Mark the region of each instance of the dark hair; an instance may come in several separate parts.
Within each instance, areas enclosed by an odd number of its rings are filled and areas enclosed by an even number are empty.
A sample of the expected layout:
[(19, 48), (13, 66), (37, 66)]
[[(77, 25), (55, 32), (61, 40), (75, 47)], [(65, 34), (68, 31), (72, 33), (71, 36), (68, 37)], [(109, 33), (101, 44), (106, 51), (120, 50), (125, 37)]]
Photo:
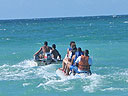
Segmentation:
[(73, 41), (70, 42), (70, 46), (73, 45), (71, 44), (76, 42)]
[(46, 45), (47, 47), (48, 44), (47, 40), (46, 42), (45, 40), (44, 45)]
[(74, 45), (73, 44), (72, 49), (73, 54), (75, 54), (75, 53), (77, 50), (76, 45)]
[(77, 50), (77, 51), (82, 52), (81, 48), (79, 46)]
[(54, 43), (52, 46), (55, 50), (56, 46)]
[(89, 50), (85, 50), (84, 54), (87, 56), (88, 56), (89, 52)]

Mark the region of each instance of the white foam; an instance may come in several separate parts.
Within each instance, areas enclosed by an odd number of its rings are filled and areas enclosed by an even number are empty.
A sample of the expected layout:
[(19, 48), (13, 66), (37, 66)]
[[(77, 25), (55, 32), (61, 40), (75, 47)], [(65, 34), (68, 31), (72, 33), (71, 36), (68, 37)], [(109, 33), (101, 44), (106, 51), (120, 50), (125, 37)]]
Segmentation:
[(113, 79), (113, 80), (118, 81), (124, 81), (128, 80), (128, 69), (125, 69), (121, 70), (120, 68), (120, 71), (118, 71), (110, 75)]
[(80, 38), (84, 38), (89, 36), (80, 36)]
[(70, 82), (69, 81), (65, 81), (64, 79), (62, 80), (50, 80), (45, 83), (40, 83), (37, 87), (37, 88), (42, 87), (46, 90), (55, 89), (59, 91), (68, 91), (73, 89), (73, 86), (69, 86), (70, 84)]
[(101, 89), (101, 91), (121, 91), (128, 90), (128, 88), (117, 88), (111, 87), (109, 88)]
[(25, 87), (29, 85), (31, 85), (31, 83), (23, 83), (23, 87)]
[(72, 35), (66, 35), (66, 37), (73, 37), (75, 35), (70, 34)]
[(109, 22), (109, 24), (112, 24), (114, 22)]
[(17, 53), (14, 52), (11, 54), (15, 55)]
[(8, 29), (0, 29), (1, 30), (5, 31), (6, 30)]
[(123, 23), (128, 23), (128, 21), (124, 21)]
[(35, 44), (41, 45), (43, 43), (37, 43)]
[(0, 76), (0, 80), (20, 80), (29, 79), (38, 78), (42, 78), (39, 76), (41, 73), (45, 73), (46, 70), (37, 71), (39, 70), (37, 69), (43, 69), (41, 67), (37, 68), (35, 68), (35, 67), (37, 63), (32, 60), (24, 60), (24, 61), (19, 63), (15, 65), (9, 65), (5, 64), (1, 66), (0, 67), (0, 74), (1, 72)]
[[(87, 77), (87, 79), (89, 79), (90, 82), (90, 84), (87, 84), (87, 85), (83, 85), (83, 90), (84, 92), (89, 92), (89, 93), (92, 93), (95, 92), (96, 90), (99, 89), (99, 88), (102, 85), (102, 78), (104, 77), (100, 75), (97, 75), (97, 74), (92, 74), (92, 75)], [(87, 82), (85, 81), (85, 82)], [(86, 84), (86, 83), (85, 84)]]
[(10, 40), (10, 38), (6, 38), (6, 40)]
[[(115, 88), (112, 86), (111, 88), (110, 86), (107, 88), (102, 89), (103, 86), (105, 86), (106, 83), (111, 83), (108, 81), (104, 81), (107, 79), (107, 80), (112, 78), (113, 80), (117, 80), (117, 81), (121, 79), (122, 80), (124, 80), (127, 84), (128, 80), (128, 72), (127, 68), (124, 72), (124, 70), (120, 70), (122, 72), (109, 73), (111, 74), (103, 75), (99, 75), (95, 73), (94, 72), (91, 76), (85, 77), (79, 77), (67, 76), (69, 77), (64, 76), (63, 78), (59, 78), (56, 73), (56, 64), (53, 64), (45, 66), (36, 66), (37, 63), (32, 60), (25, 60), (17, 64), (13, 65), (3, 64), (5, 65), (0, 66), (0, 80), (18, 80), (35, 79), (40, 79), (43, 81), (36, 85), (36, 88), (38, 88), (42, 87), (46, 90), (52, 90), (54, 89), (60, 91), (67, 91), (74, 90), (76, 87), (76, 83), (78, 83), (79, 81), (80, 87), (78, 87), (84, 91), (82, 92), (87, 92), (92, 93), (97, 91), (98, 90), (105, 91), (110, 90), (128, 90), (127, 88)], [(96, 68), (97, 72), (99, 70), (109, 69), (108, 68), (112, 70), (115, 69), (115, 70), (119, 70), (120, 69), (117, 67), (110, 67), (112, 68), (106, 67), (100, 67)], [(22, 86), (25, 87), (31, 85), (31, 83), (29, 82), (25, 83), (23, 83)], [(113, 82), (112, 80), (111, 84)], [(105, 84), (103, 83), (105, 82)], [(75, 80), (72, 80), (73, 79)]]
[[(93, 74), (90, 76), (64, 76), (64, 75), (60, 73), (59, 74), (57, 73), (61, 71), (59, 71), (57, 69), (56, 74), (61, 77), (62, 82), (63, 82), (67, 81), (65, 82), (69, 81), (70, 83), (68, 84), (71, 84), (70, 80), (73, 79), (82, 81), (79, 83), (82, 84), (82, 88), (84, 92), (94, 93), (92, 92), (94, 92), (102, 86), (104, 85), (102, 83), (105, 77), (100, 75), (94, 74)], [(73, 89), (75, 85), (72, 85), (72, 88), (69, 89), (72, 90)], [(49, 81), (48, 83), (50, 83)]]

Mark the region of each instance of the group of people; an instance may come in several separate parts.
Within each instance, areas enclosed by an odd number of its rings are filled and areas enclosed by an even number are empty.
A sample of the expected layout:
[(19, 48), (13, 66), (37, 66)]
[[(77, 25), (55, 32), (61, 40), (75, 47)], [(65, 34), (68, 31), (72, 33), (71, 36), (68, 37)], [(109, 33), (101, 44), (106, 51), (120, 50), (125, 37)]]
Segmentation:
[(64, 59), (63, 60), (62, 64), (62, 68), (58, 68), (61, 70), (66, 74), (64, 75), (70, 75), (70, 73), (73, 73), (75, 76), (75, 73), (79, 73), (77, 74), (82, 73), (88, 73), (86, 74), (91, 75), (91, 72), (90, 67), (92, 64), (92, 60), (89, 56), (89, 50), (82, 51), (82, 50), (79, 46), (77, 49), (76, 44), (74, 41), (71, 41), (70, 44), (70, 48), (67, 49), (67, 53)]
[[(70, 73), (73, 73), (75, 76), (75, 73), (88, 73), (86, 74), (91, 75), (91, 72), (90, 67), (92, 64), (92, 60), (89, 56), (89, 50), (85, 49), (87, 50), (82, 51), (82, 50), (79, 46), (77, 49), (76, 44), (74, 41), (71, 41), (70, 44), (70, 48), (67, 49), (67, 53), (64, 59), (63, 60), (62, 64), (62, 68), (59, 68), (59, 70), (62, 70), (65, 74), (66, 75), (70, 75)], [(48, 54), (51, 54), (52, 60), (61, 60), (61, 56), (59, 52), (57, 51), (56, 46), (55, 44), (51, 45), (53, 46), (51, 47), (48, 46), (48, 42), (46, 40), (44, 43), (44, 46), (41, 47), (39, 51), (34, 54), (34, 56), (38, 56), (40, 60), (41, 59), (44, 58), (48, 58)]]
[(61, 56), (57, 49), (56, 50), (56, 46), (54, 43), (51, 48), (50, 46), (49, 48), (48, 43), (49, 42), (45, 41), (43, 46), (38, 50), (40, 51), (38, 51), (33, 55), (36, 56), (40, 59), (47, 58), (48, 58), (49, 53), (50, 54), (50, 58), (55, 61), (57, 60), (61, 60)]

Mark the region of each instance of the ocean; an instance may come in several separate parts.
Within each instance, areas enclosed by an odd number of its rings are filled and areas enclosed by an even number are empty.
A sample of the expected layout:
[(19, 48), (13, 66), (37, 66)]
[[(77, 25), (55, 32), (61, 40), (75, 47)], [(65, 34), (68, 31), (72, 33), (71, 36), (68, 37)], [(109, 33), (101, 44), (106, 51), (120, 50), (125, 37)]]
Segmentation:
[[(128, 15), (118, 15), (116, 16), (100, 16), (78, 17), (54, 18), (46, 18), (24, 19), (0, 20), (0, 96), (128, 96), (128, 52)], [(63, 59), (69, 46), (70, 41), (75, 41), (77, 46), (82, 48), (82, 50), (88, 49), (90, 52), (90, 56), (93, 60), (93, 64), (91, 67), (92, 75), (85, 78), (81, 78), (61, 79), (56, 73), (57, 69), (63, 65), (61, 64), (53, 64), (45, 66), (35, 66), (36, 61), (34, 63), (33, 57), (34, 53), (38, 51), (43, 44), (44, 41), (48, 41), (48, 45), (56, 44), (58, 50), (62, 56)]]

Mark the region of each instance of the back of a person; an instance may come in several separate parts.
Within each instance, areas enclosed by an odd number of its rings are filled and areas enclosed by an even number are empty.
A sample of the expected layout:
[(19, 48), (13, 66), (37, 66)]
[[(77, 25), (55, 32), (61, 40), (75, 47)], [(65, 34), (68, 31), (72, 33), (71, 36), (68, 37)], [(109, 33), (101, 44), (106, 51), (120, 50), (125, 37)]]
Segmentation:
[(51, 55), (52, 53), (52, 58), (58, 60), (56, 59), (61, 59), (61, 55), (59, 53), (56, 48), (56, 45), (54, 43), (52, 46), (52, 50)]
[(59, 55), (57, 50), (55, 48), (52, 52), (53, 56), (54, 54), (54, 59), (58, 59), (57, 58)]
[(78, 68), (81, 70), (83, 70), (87, 71), (91, 68), (90, 67), (88, 62), (89, 56), (87, 56), (81, 55), (81, 62), (80, 60)]
[(45, 53), (49, 53), (50, 52), (50, 48), (48, 46), (44, 46), (42, 47), (43, 49), (44, 54)]
[(78, 47), (77, 51), (75, 53), (75, 57), (73, 61), (74, 64), (76, 60), (79, 56), (84, 55), (80, 47)]
[(48, 42), (46, 41), (45, 40), (44, 45), (42, 48), (43, 49), (43, 53), (47, 53), (50, 52), (50, 47), (48, 46)]
[(79, 56), (84, 55), (82, 51), (78, 51), (75, 53), (75, 57), (74, 62)]

